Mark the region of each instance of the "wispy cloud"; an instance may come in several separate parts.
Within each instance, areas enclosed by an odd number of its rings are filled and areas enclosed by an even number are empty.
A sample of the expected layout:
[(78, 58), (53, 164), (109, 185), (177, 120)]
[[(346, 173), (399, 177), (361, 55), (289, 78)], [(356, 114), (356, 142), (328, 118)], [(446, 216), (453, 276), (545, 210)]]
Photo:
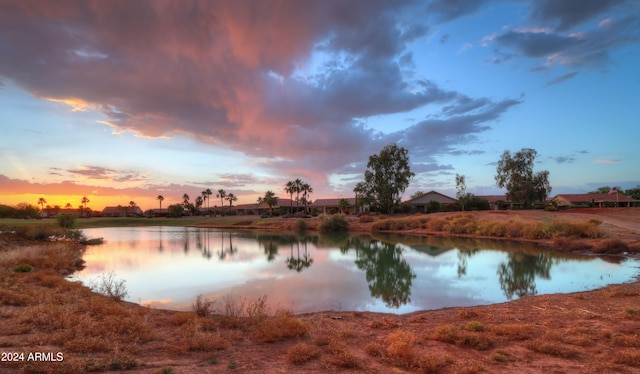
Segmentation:
[(547, 83), (546, 86), (549, 86), (561, 83), (568, 80), (573, 78), (579, 74), (580, 73), (576, 71), (574, 72), (568, 73), (555, 78)]
[(599, 159), (595, 161), (595, 163), (600, 164), (615, 164), (620, 163), (620, 160), (614, 159)]

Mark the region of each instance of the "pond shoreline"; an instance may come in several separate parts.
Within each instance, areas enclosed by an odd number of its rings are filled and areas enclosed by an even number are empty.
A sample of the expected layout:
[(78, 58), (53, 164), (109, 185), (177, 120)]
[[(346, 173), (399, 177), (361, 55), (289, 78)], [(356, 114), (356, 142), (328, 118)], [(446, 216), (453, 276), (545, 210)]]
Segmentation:
[(640, 338), (636, 333), (640, 320), (640, 281), (614, 285), (591, 291), (523, 297), (510, 302), (472, 307), (455, 307), (413, 312), (401, 315), (368, 312), (332, 311), (256, 319), (230, 319), (230, 315), (214, 315), (180, 312), (144, 307), (134, 303), (116, 302), (61, 277), (60, 272), (77, 265), (78, 246), (70, 242), (46, 243), (23, 242), (0, 235), (0, 254), (23, 248), (35, 271), (31, 273), (16, 273), (9, 269), (27, 259), (14, 255), (0, 256), (3, 262), (0, 293), (1, 305), (0, 343), (5, 352), (55, 351), (64, 353), (64, 362), (0, 362), (0, 372), (24, 371), (35, 372), (80, 372), (128, 369), (133, 373), (190, 372), (226, 373), (232, 367), (245, 373), (307, 372), (318, 373), (327, 371), (456, 373), (461, 372), (611, 372), (632, 373), (640, 369)]

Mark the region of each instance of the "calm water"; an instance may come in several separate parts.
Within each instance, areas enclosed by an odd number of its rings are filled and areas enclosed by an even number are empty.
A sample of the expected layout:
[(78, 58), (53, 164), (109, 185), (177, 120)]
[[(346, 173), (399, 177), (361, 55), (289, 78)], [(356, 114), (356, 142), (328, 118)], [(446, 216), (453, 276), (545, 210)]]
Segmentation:
[(399, 313), (455, 306), (467, 306), (504, 302), (528, 295), (582, 291), (633, 280), (640, 274), (640, 262), (619, 257), (569, 256), (534, 247), (510, 243), (427, 237), (376, 235), (278, 235), (273, 233), (231, 232), (212, 229), (165, 227), (128, 227), (121, 228), (85, 229), (87, 237), (102, 237), (107, 241), (102, 245), (88, 247), (85, 257), (86, 268), (74, 276), (87, 284), (105, 273), (114, 272), (117, 279), (124, 279), (129, 293), (127, 300), (166, 309), (189, 310), (197, 295), (220, 300), (229, 295), (254, 299), (266, 295), (270, 305), (284, 307), (298, 313), (326, 310), (360, 310)]

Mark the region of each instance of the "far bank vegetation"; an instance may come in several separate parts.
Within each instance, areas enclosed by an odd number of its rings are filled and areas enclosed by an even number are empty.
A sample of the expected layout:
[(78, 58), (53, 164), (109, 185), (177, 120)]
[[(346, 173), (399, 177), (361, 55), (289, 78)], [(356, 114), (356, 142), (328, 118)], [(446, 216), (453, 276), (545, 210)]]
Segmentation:
[(529, 239), (533, 240), (562, 238), (600, 238), (602, 233), (599, 227), (601, 222), (593, 219), (581, 222), (568, 222), (557, 220), (547, 220), (540, 222), (525, 222), (515, 218), (507, 221), (491, 220), (479, 218), (472, 214), (457, 214), (443, 217), (432, 217), (424, 215), (386, 219), (375, 222), (372, 226), (372, 231), (399, 231), (420, 229), (435, 233), (442, 233), (454, 235), (462, 235), (516, 239)]

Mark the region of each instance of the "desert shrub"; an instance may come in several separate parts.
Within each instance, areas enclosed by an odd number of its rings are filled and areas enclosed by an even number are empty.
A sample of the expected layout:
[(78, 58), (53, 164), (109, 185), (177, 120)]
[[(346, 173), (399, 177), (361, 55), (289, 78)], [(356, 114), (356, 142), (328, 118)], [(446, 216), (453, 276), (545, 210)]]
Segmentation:
[(195, 301), (192, 305), (192, 309), (198, 316), (203, 317), (207, 317), (213, 314), (214, 309), (215, 301), (211, 301), (207, 299), (203, 299), (202, 295), (198, 295)]
[(408, 367), (411, 366), (414, 356), (414, 346), (417, 338), (412, 333), (400, 330), (392, 333), (387, 336), (384, 341), (386, 345), (386, 352), (389, 358), (398, 363)]
[(306, 231), (308, 227), (307, 226), (307, 222), (303, 219), (301, 218), (296, 221), (296, 229), (299, 231)]
[(287, 357), (288, 361), (296, 365), (300, 365), (310, 360), (319, 356), (318, 350), (312, 346), (306, 343), (299, 343), (288, 349), (287, 353)]
[(591, 250), (593, 246), (589, 243), (583, 240), (579, 240), (561, 237), (554, 240), (554, 246), (565, 250), (572, 251), (584, 251)]
[(552, 212), (558, 211), (558, 209), (555, 205), (549, 204), (551, 205), (546, 205), (544, 208), (545, 211)]
[(496, 221), (480, 221), (477, 225), (476, 230), (476, 234), (482, 236), (500, 237), (504, 237), (507, 231), (506, 227), (503, 223)]
[(15, 267), (14, 266), (14, 271), (16, 272), (20, 272), (25, 273), (30, 272), (34, 269), (33, 268), (31, 265), (27, 264), (22, 264)]
[(477, 331), (468, 331), (464, 326), (460, 327), (458, 326), (448, 325), (446, 326), (442, 326), (438, 328), (432, 338), (436, 340), (456, 345), (462, 347), (471, 347), (478, 350), (485, 350), (491, 348), (494, 344), (493, 340), (489, 337)]
[(569, 358), (576, 357), (579, 352), (575, 349), (566, 345), (562, 344), (557, 341), (549, 339), (533, 339), (525, 344), (525, 347), (535, 352), (547, 354), (558, 357)]
[(320, 217), (320, 231), (324, 233), (333, 232), (348, 231), (349, 225), (347, 218), (344, 215), (341, 214), (337, 215), (333, 215), (329, 217), (325, 216)]
[(383, 347), (381, 344), (374, 342), (370, 342), (372, 343), (368, 343), (365, 347), (365, 351), (369, 356), (376, 357), (381, 357), (383, 354)]
[(427, 210), (427, 212), (432, 213), (438, 212), (440, 211), (442, 207), (441, 203), (440, 203), (436, 201), (433, 200), (429, 201), (426, 208)]
[(612, 361), (617, 364), (621, 364), (628, 365), (636, 367), (640, 367), (640, 352), (635, 349), (631, 350), (623, 350), (615, 351), (613, 355)]
[(435, 218), (437, 219), (430, 220), (427, 224), (427, 228), (432, 231), (438, 231), (436, 232), (444, 231), (445, 226), (448, 224), (448, 221), (444, 219), (440, 218)]
[(361, 223), (366, 223), (373, 222), (374, 220), (373, 216), (369, 215), (363, 215), (358, 218), (358, 221)]
[(93, 281), (90, 287), (93, 291), (105, 296), (117, 302), (121, 301), (127, 296), (128, 292), (125, 285), (126, 281), (116, 279), (114, 272), (109, 272), (98, 277), (98, 279)]
[(496, 335), (505, 337), (514, 340), (526, 340), (531, 338), (535, 332), (535, 326), (530, 324), (499, 324), (501, 325), (491, 326), (490, 331)]
[(75, 216), (71, 214), (59, 214), (55, 216), (56, 221), (59, 226), (65, 228), (71, 228), (75, 227)]
[(606, 253), (615, 254), (629, 251), (626, 243), (619, 239), (608, 239), (610, 240), (605, 240), (599, 243), (593, 248), (593, 252), (598, 253)]
[(484, 326), (481, 322), (477, 321), (469, 321), (471, 322), (467, 322), (464, 327), (466, 331), (483, 331), (485, 330)]
[(477, 228), (477, 222), (470, 217), (464, 216), (459, 216), (461, 217), (456, 217), (447, 224), (444, 228), (447, 231), (454, 234), (471, 234), (475, 233)]
[(268, 343), (291, 338), (300, 337), (308, 335), (311, 330), (311, 325), (307, 322), (295, 317), (291, 312), (285, 311), (278, 311), (275, 316), (265, 319), (257, 325), (253, 335), (257, 342)]
[(505, 351), (501, 350), (495, 350), (490, 356), (493, 360), (499, 362), (503, 362), (514, 361), (515, 359), (512, 355)]

